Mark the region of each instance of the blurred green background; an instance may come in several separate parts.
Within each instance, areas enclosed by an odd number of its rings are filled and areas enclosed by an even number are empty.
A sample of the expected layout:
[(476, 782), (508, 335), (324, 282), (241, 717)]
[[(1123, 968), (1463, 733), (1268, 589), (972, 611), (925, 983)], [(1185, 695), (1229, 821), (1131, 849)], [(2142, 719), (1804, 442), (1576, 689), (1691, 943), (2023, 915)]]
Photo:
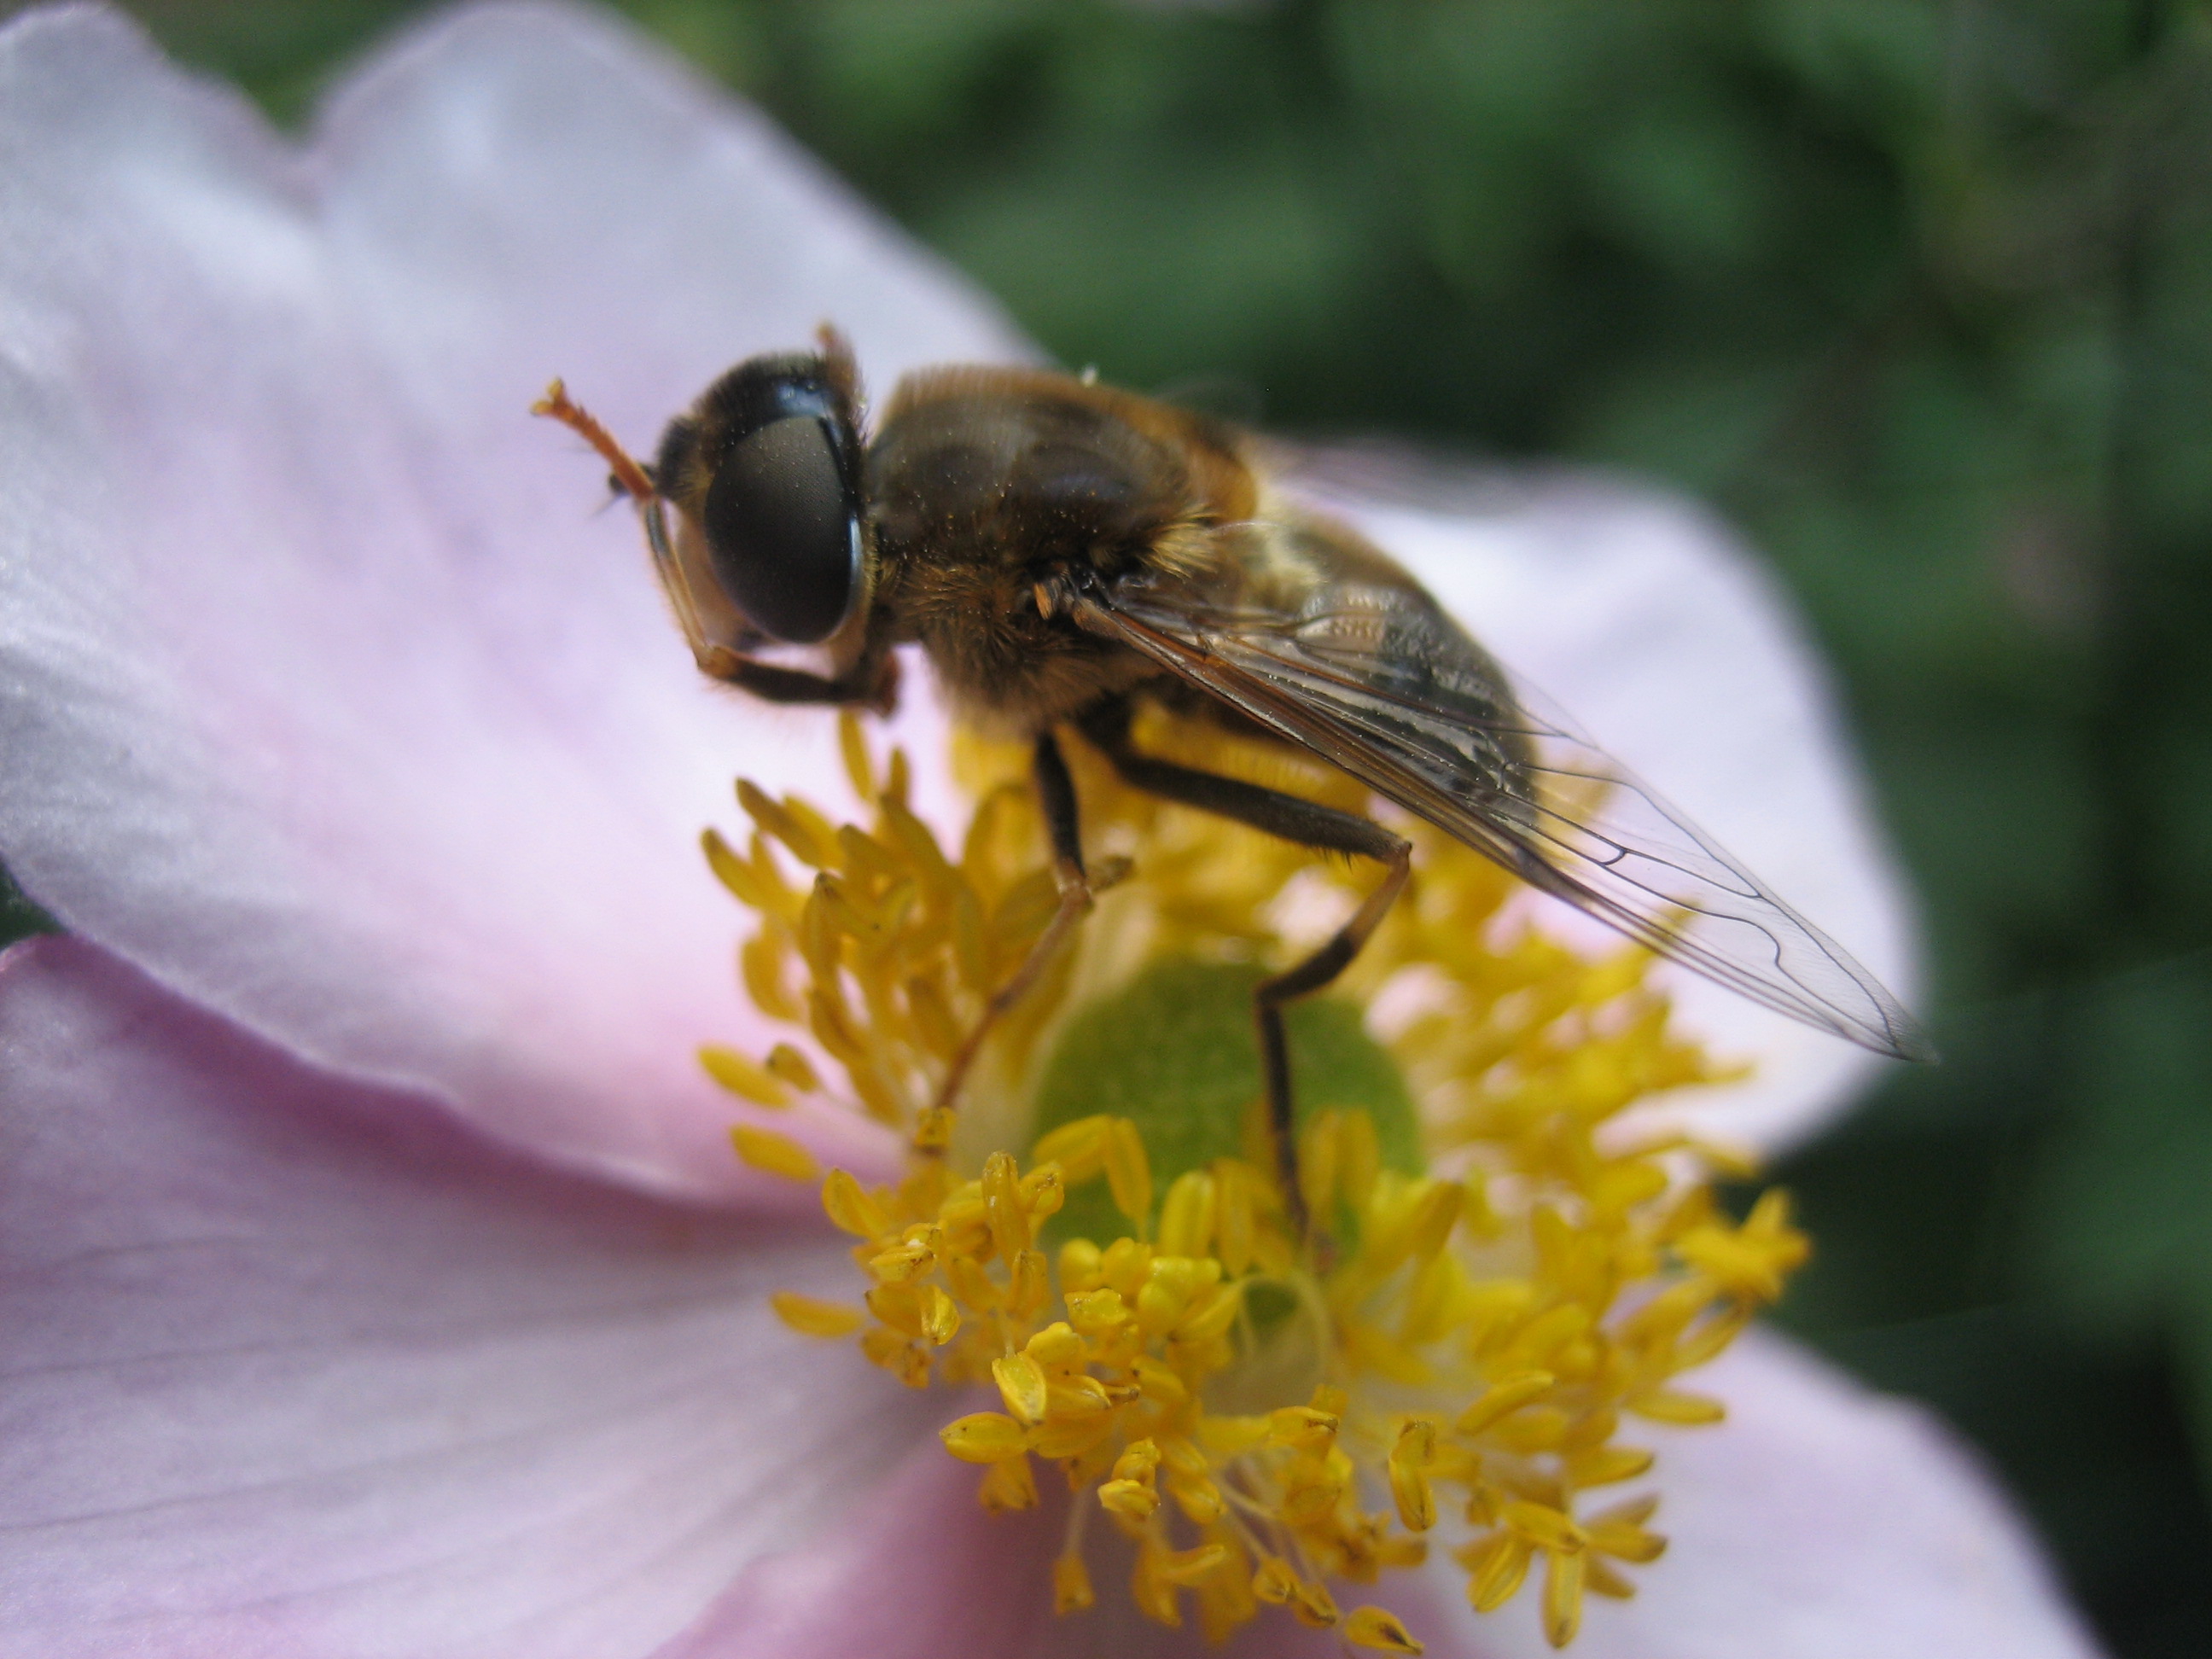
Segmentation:
[[(2043, 1531), (2080, 1601), (2121, 1656), (2212, 1655), (2212, 9), (2159, 0), (1318, 0), (1210, 7), (971, 0), (633, 0), (636, 20), (772, 112), (874, 200), (994, 292), (1059, 358), (1141, 388), (1208, 378), (1249, 389), (1267, 423), (1297, 433), (1385, 432), (1494, 454), (1575, 458), (1656, 473), (1717, 505), (1774, 560), (1838, 668), (1896, 837), (1924, 896), (1937, 981), (1929, 1002), (1947, 1065), (1892, 1076), (1853, 1122), (1783, 1166), (1820, 1249), (1782, 1319), (1866, 1379), (1925, 1400), (1981, 1445)], [(136, 8), (176, 55), (244, 82), (281, 121), (299, 122), (332, 70), (415, 8), (378, 1), (149, 0)], [(36, 915), (0, 890), (0, 929), (35, 926)]]

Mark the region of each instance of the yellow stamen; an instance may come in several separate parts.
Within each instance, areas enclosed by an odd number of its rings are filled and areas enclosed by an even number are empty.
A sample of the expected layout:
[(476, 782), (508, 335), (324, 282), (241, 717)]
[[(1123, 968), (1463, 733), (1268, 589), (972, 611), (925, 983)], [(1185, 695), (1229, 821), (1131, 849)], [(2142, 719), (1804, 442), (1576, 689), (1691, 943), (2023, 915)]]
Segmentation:
[(780, 1109), (791, 1104), (791, 1096), (785, 1084), (767, 1066), (756, 1062), (735, 1049), (718, 1045), (707, 1045), (697, 1051), (701, 1064), (713, 1079), (726, 1089), (754, 1104)]
[(790, 1292), (775, 1292), (770, 1298), (772, 1308), (785, 1323), (802, 1334), (830, 1340), (853, 1334), (866, 1322), (865, 1316), (856, 1308)]
[(738, 1157), (747, 1164), (777, 1176), (798, 1182), (813, 1182), (820, 1177), (819, 1167), (811, 1152), (798, 1142), (781, 1133), (741, 1125), (733, 1126), (729, 1133)]
[(1364, 1606), (1354, 1610), (1344, 1621), (1343, 1638), (1352, 1646), (1388, 1653), (1419, 1656), (1425, 1651), (1424, 1644), (1413, 1638), (1395, 1616), (1377, 1607)]
[[(982, 1468), (977, 1501), (1005, 1513), (1036, 1506), (1040, 1459), (1078, 1496), (1051, 1578), (1055, 1607), (1072, 1615), (1096, 1601), (1081, 1540), (1085, 1517), (1126, 1534), (1136, 1548), (1128, 1594), (1148, 1618), (1179, 1626), (1188, 1598), (1212, 1641), (1277, 1607), (1364, 1650), (1417, 1655), (1421, 1644), (1383, 1605), (1340, 1614), (1332, 1583), (1368, 1583), (1448, 1548), (1479, 1612), (1510, 1601), (1541, 1562), (1541, 1624), (1555, 1645), (1572, 1639), (1587, 1596), (1621, 1597), (1665, 1549), (1649, 1494), (1591, 1511), (1586, 1495), (1651, 1473), (1653, 1453), (1619, 1438), (1624, 1416), (1680, 1425), (1720, 1422), (1725, 1407), (1675, 1380), (1722, 1351), (1808, 1254), (1782, 1194), (1767, 1194), (1739, 1224), (1682, 1170), (1703, 1152), (1692, 1140), (1621, 1132), (1620, 1117), (1655, 1091), (1729, 1077), (1674, 1032), (1635, 951), (1591, 961), (1498, 919), (1512, 882), (1468, 850), (1413, 825), (1420, 878), (1346, 978), (1354, 996), (1415, 981), (1426, 989), (1388, 1042), (1420, 1117), (1394, 1130), (1352, 1090), (1314, 1097), (1297, 1132), (1297, 1176), (1329, 1249), (1294, 1233), (1255, 1100), (1224, 1141), (1184, 1143), (1129, 1090), (1033, 1135), (1041, 1059), (1068, 1018), (1159, 962), (1272, 963), (1291, 954), (1267, 922), (1291, 881), (1360, 882), (1279, 842), (1133, 793), (1077, 755), (1088, 838), (1133, 849), (1135, 866), (977, 1045), (969, 1037), (1056, 913), (1051, 848), (1013, 755), (968, 750), (981, 805), (951, 854), (908, 807), (903, 757), (878, 768), (849, 718), (839, 728), (844, 769), (875, 813), (869, 825), (836, 825), (804, 801), (738, 787), (752, 830), (743, 850), (710, 831), (706, 853), (716, 876), (759, 920), (740, 955), (744, 983), (763, 1012), (801, 1029), (843, 1078), (841, 1090), (789, 1042), (762, 1060), (709, 1048), (701, 1060), (727, 1088), (761, 1106), (818, 1093), (842, 1098), (919, 1149), (903, 1180), (872, 1190), (842, 1170), (822, 1178), (823, 1212), (852, 1239), (866, 1310), (784, 1293), (776, 1313), (806, 1335), (847, 1335), (902, 1385), (980, 1385), (994, 1402), (939, 1431), (949, 1454)], [(1260, 769), (1229, 740), (1166, 732), (1146, 744), (1182, 763), (1282, 785), (1280, 757)], [(788, 1175), (812, 1159), (789, 1138), (744, 1125), (732, 1136), (747, 1162)], [(1298, 792), (1348, 810), (1372, 810), (1348, 780), (1308, 770)], [(957, 1117), (935, 1105), (955, 1058), (974, 1049)]]

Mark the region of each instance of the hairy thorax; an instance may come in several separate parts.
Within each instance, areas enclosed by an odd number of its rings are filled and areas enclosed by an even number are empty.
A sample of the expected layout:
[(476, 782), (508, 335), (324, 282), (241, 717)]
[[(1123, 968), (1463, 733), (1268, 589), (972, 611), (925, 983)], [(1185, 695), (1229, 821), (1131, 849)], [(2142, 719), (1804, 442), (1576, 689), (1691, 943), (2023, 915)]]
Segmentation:
[(1065, 617), (1042, 614), (1038, 586), (1055, 577), (1088, 570), (1110, 583), (1148, 572), (1190, 574), (1216, 556), (1215, 527), (1249, 516), (1255, 493), (1250, 475), (1226, 434), (1187, 413), (1064, 377), (1025, 371), (956, 369), (911, 376), (900, 386), (866, 459), (877, 601), (895, 640), (920, 642), (963, 717), (988, 726), (1030, 732), (1152, 678), (1157, 671), (1126, 648), (1084, 633)]

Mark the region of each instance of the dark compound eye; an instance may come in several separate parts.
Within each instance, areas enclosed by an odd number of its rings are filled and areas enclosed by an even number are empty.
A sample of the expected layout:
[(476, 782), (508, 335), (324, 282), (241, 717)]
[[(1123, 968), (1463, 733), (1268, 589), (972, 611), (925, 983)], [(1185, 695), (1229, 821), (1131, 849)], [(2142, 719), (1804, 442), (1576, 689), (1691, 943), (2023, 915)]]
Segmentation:
[(736, 443), (716, 469), (704, 502), (703, 526), (715, 574), (732, 599), (756, 625), (780, 641), (815, 644), (833, 634), (848, 614), (860, 579), (859, 501), (845, 471), (831, 420), (811, 414), (777, 418)]

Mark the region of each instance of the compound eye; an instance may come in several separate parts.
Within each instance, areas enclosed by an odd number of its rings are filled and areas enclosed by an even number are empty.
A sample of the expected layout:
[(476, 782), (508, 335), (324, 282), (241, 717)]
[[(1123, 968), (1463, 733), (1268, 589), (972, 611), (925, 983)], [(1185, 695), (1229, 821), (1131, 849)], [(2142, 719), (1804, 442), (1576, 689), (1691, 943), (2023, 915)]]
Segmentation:
[(703, 505), (703, 526), (714, 574), (732, 599), (752, 623), (776, 640), (794, 644), (816, 644), (834, 634), (850, 611), (860, 581), (859, 504), (845, 477), (828, 421), (807, 414), (774, 420), (738, 442), (716, 470)]

